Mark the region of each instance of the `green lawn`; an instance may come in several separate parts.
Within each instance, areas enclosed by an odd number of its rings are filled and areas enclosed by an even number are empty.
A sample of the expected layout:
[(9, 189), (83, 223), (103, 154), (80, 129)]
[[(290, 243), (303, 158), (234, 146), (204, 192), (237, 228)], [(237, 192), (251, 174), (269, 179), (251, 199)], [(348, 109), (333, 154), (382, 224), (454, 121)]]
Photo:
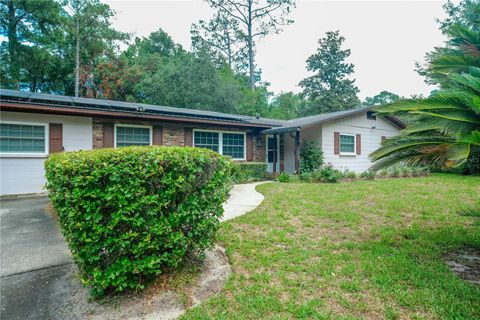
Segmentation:
[(465, 282), (451, 273), (441, 258), (445, 253), (468, 246), (480, 248), (480, 222), (478, 218), (461, 216), (459, 210), (475, 206), (480, 208), (480, 178), (451, 175), (434, 175), (430, 177), (348, 182), (336, 184), (274, 183), (258, 186), (267, 199), (255, 211), (222, 225), (219, 235), (220, 242), (227, 248), (233, 272), (224, 292), (188, 312), (184, 319), (218, 318), (223, 319), (258, 319), (263, 318), (286, 319), (302, 318), (315, 319), (480, 319), (480, 287)]

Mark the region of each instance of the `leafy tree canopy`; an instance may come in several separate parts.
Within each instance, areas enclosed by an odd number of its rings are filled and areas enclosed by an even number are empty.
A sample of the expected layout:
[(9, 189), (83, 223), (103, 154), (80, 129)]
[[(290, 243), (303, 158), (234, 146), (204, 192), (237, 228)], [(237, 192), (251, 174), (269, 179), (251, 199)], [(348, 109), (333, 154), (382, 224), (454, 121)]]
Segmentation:
[(368, 107), (369, 106), (379, 105), (383, 105), (394, 102), (400, 99), (400, 96), (397, 95), (388, 91), (381, 91), (380, 93), (372, 97), (366, 97), (364, 101), (362, 102), (362, 106)]
[(345, 61), (351, 54), (350, 49), (342, 49), (342, 45), (345, 39), (338, 31), (329, 31), (324, 38), (319, 40), (319, 47), (316, 52), (307, 59), (307, 70), (315, 73), (298, 84), (303, 88), (303, 95), (309, 101), (303, 113), (307, 115), (349, 109), (356, 107), (360, 104), (357, 94), (360, 90), (354, 85), (354, 81), (348, 78), (354, 71), (354, 65)]

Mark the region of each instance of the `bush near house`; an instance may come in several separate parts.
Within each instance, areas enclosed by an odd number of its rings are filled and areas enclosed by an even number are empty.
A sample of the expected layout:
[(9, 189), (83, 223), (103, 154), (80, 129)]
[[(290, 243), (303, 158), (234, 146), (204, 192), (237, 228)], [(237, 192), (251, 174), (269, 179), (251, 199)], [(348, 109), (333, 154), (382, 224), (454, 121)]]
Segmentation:
[(97, 297), (113, 292), (119, 292), (128, 289), (143, 289), (145, 284), (167, 269), (179, 266), (189, 254), (201, 252), (211, 246), (223, 211), (222, 206), (228, 190), (232, 161), (212, 151), (198, 148), (172, 147), (128, 147), (128, 148), (60, 153), (50, 156), (45, 163), (49, 197), (58, 213), (62, 231), (68, 243), (84, 284), (92, 287), (92, 294)]
[(232, 177), (233, 182), (238, 183), (243, 183), (259, 181), (266, 179), (266, 173), (267, 167), (266, 163), (262, 162), (241, 162), (233, 164)]
[(369, 170), (365, 171), (358, 175), (353, 171), (347, 169), (343, 171), (334, 168), (332, 164), (330, 163), (322, 166), (318, 169), (312, 172), (304, 172), (297, 175), (282, 173), (278, 176), (278, 181), (283, 182), (296, 182), (299, 180), (303, 182), (324, 183), (336, 183), (340, 181), (352, 181), (360, 179), (371, 180), (375, 179), (376, 177), (381, 178), (390, 178), (411, 177), (426, 176), (430, 175), (430, 170), (428, 167), (412, 166), (401, 164), (394, 165), (386, 169), (376, 172)]
[(314, 171), (321, 167), (324, 162), (324, 158), (323, 153), (316, 142), (312, 141), (308, 141), (304, 140), (300, 149), (300, 173), (309, 173)]

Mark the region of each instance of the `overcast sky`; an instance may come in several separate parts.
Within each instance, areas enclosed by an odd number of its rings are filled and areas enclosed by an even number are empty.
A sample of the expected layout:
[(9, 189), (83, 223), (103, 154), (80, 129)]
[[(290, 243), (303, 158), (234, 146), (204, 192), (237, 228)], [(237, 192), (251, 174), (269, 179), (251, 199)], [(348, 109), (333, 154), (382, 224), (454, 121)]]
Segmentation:
[[(443, 44), (445, 39), (440, 32), (434, 18), (443, 18), (442, 1), (318, 1), (297, 1), (297, 6), (291, 14), (294, 24), (285, 27), (281, 34), (269, 36), (257, 43), (257, 64), (262, 70), (262, 79), (271, 83), (270, 89), (276, 93), (288, 91), (299, 92), (298, 82), (309, 75), (305, 68), (305, 60), (316, 50), (318, 39), (324, 36), (325, 32), (338, 29), (346, 39), (343, 47), (351, 49), (350, 61), (354, 63), (356, 84), (360, 90), (360, 99), (374, 95), (385, 89), (403, 96), (414, 94), (428, 94), (433, 88), (426, 85), (414, 70), (415, 61), (422, 61), (425, 53)], [(120, 0), (104, 0), (118, 13), (113, 23), (115, 28), (139, 36), (145, 36), (161, 28), (171, 35), (174, 41), (190, 49), (190, 26), (200, 19), (207, 20), (212, 16), (212, 11), (207, 4), (199, 0), (179, 1), (152, 0), (148, 1)]]

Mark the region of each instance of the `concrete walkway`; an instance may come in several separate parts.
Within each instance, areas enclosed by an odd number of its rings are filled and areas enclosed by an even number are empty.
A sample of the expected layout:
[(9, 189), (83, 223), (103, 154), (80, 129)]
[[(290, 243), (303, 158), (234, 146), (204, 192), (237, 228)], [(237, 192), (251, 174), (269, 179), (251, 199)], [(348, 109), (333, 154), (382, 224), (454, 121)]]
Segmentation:
[(246, 184), (240, 184), (234, 185), (230, 193), (230, 197), (224, 205), (224, 213), (221, 222), (226, 221), (237, 217), (247, 213), (254, 209), (264, 200), (264, 196), (260, 193), (256, 191), (256, 186), (262, 184), (270, 182), (268, 181), (264, 181), (262, 182), (258, 182)]

